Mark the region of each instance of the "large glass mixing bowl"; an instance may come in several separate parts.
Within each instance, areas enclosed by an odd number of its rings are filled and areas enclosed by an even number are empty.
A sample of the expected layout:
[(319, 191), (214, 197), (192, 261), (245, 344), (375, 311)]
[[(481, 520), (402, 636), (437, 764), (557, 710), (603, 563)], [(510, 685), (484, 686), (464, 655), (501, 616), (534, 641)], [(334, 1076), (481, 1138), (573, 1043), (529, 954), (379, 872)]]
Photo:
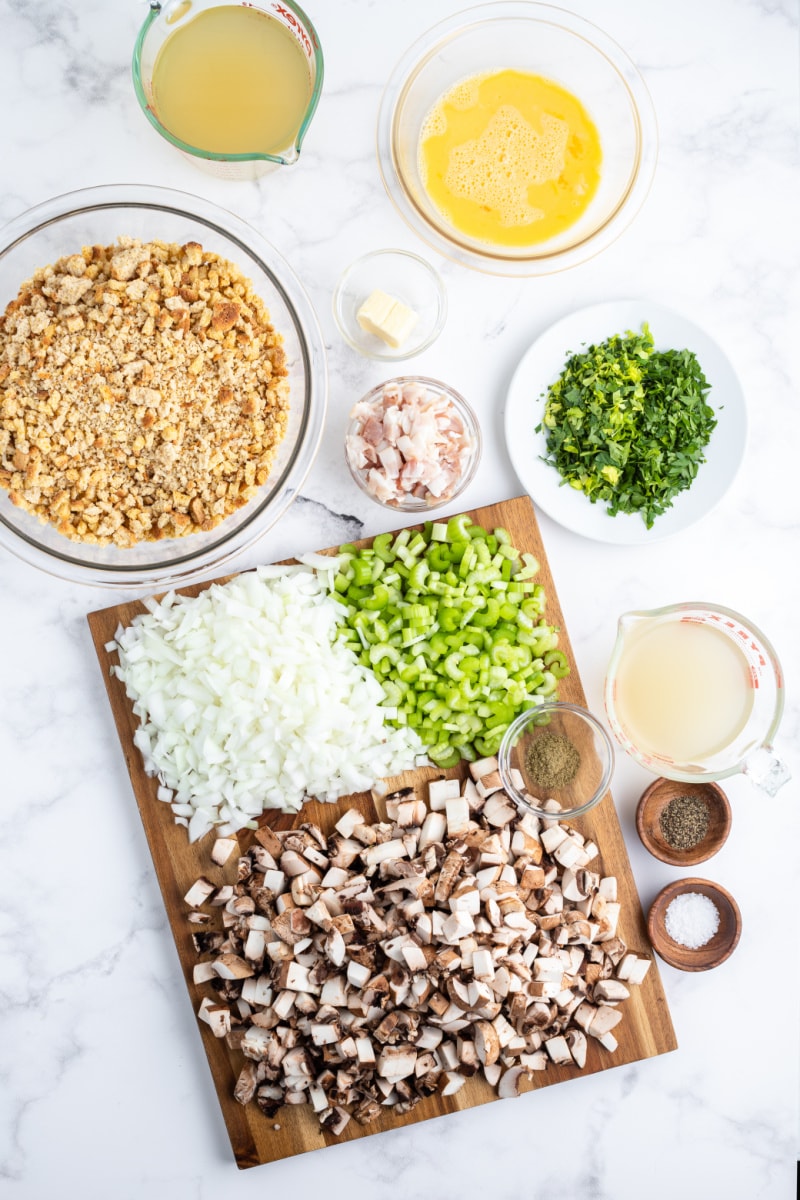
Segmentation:
[(8, 491), (0, 487), (0, 546), (33, 565), (61, 578), (110, 587), (150, 587), (187, 581), (217, 567), (252, 544), (274, 524), (297, 495), (311, 467), (320, 442), (327, 405), (327, 382), (324, 344), (315, 313), (299, 281), (281, 255), (248, 224), (209, 201), (181, 192), (143, 185), (112, 185), (81, 190), (56, 197), (25, 212), (0, 231), (0, 313), (18, 294), (21, 284), (41, 268), (88, 245), (112, 245), (120, 235), (181, 244), (192, 240), (237, 265), (269, 309), (273, 325), (283, 338), (290, 390), (289, 422), (268, 479), (250, 502), (210, 530), (171, 539), (139, 543), (128, 549), (73, 541), (11, 502)]
[[(384, 183), (394, 204), (415, 232), (442, 254), (466, 266), (498, 275), (525, 276), (548, 274), (583, 262), (614, 242), (638, 212), (650, 188), (657, 160), (657, 127), (653, 106), (641, 75), (623, 50), (597, 26), (563, 9), (524, 0), (500, 0), (460, 12), (436, 25), (410, 47), (390, 75), (380, 106), (377, 134), (378, 159)], [(461, 234), (434, 205), (426, 192), (419, 161), (420, 132), (433, 105), (459, 81), (506, 68), (549, 78), (580, 99), (598, 129), (603, 156), (599, 188), (579, 221), (544, 242), (523, 247), (501, 247)]]

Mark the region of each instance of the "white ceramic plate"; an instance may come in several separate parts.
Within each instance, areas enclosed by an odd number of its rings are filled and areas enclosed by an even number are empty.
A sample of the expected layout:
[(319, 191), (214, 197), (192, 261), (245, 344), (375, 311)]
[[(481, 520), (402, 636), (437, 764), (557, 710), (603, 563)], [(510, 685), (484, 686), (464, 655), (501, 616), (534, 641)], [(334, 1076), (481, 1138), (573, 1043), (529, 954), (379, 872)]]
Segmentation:
[[(616, 544), (646, 544), (674, 535), (701, 519), (719, 502), (733, 482), (743, 459), (747, 433), (747, 415), (743, 391), (731, 364), (719, 346), (700, 328), (675, 312), (644, 300), (622, 300), (588, 307), (572, 314), (547, 329), (526, 352), (514, 375), (508, 392), (505, 415), (505, 431), (508, 450), (518, 477), (537, 506), (564, 527), (591, 539)], [(672, 505), (648, 530), (640, 514), (609, 515), (603, 502), (591, 503), (583, 493), (563, 484), (557, 469), (541, 460), (546, 453), (545, 433), (535, 431), (544, 414), (546, 391), (562, 372), (569, 355), (614, 334), (640, 329), (643, 321), (648, 322), (657, 349), (689, 349), (695, 353), (711, 387), (707, 397), (718, 421), (705, 452), (705, 458), (691, 487), (677, 496)]]

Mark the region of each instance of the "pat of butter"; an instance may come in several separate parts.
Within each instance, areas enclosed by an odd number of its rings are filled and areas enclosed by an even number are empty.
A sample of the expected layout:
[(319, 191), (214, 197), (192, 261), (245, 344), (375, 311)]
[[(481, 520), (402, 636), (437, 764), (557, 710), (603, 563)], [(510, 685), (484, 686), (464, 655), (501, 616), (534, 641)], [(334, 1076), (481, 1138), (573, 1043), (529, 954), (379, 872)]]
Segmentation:
[(356, 318), (362, 329), (378, 337), (393, 348), (397, 348), (407, 339), (418, 319), (415, 311), (395, 298), (380, 290), (374, 290), (357, 311)]

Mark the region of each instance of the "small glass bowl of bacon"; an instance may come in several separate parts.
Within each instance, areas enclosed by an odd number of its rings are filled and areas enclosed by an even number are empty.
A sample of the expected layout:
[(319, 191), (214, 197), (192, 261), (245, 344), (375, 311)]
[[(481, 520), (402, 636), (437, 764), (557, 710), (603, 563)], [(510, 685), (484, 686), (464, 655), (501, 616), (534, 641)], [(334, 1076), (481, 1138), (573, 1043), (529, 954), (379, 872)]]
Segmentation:
[(423, 512), (443, 506), (462, 493), (474, 477), (481, 455), (481, 432), (476, 416), (464, 398), (451, 387), (439, 381), (421, 376), (405, 376), (392, 379), (375, 387), (351, 408), (345, 442), (345, 457), (353, 477), (365, 493), (383, 506), (407, 512)]

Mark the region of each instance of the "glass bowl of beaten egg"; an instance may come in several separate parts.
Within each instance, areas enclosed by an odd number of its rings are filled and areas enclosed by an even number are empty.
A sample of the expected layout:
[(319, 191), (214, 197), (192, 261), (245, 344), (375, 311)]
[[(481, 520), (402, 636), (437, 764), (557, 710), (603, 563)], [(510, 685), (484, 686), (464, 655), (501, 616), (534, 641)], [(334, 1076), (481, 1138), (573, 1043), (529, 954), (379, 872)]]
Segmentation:
[(408, 49), (390, 76), (380, 105), (377, 134), (379, 166), (389, 196), (414, 231), (441, 253), (463, 265), (492, 274), (518, 276), (548, 274), (583, 262), (614, 242), (638, 212), (650, 189), (657, 157), (657, 127), (653, 106), (641, 75), (623, 50), (602, 30), (574, 14), (548, 5), (512, 0), (476, 6), (438, 23)]

